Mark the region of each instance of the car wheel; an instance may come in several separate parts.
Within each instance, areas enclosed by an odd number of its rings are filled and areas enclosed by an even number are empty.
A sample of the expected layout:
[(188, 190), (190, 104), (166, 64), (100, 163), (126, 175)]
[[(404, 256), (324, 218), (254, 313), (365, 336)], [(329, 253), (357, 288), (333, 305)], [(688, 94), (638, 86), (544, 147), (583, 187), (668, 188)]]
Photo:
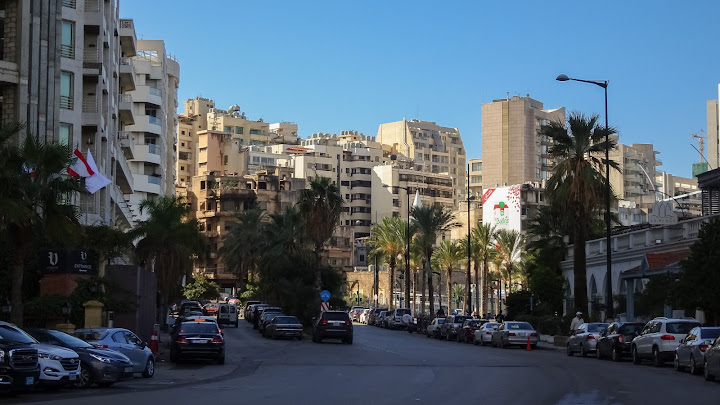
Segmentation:
[(598, 347), (597, 346), (595, 351), (596, 359), (601, 360), (602, 360), (602, 356), (600, 351)]
[(632, 358), (633, 364), (637, 365), (641, 364), (641, 359), (638, 352), (637, 353), (637, 349), (634, 345), (632, 348)]
[(679, 357), (677, 353), (675, 353), (673, 362), (673, 366), (676, 372), (677, 371), (682, 371), (683, 369), (684, 368), (680, 365), (679, 358)]
[(505, 340), (501, 339), (500, 346), (502, 349), (506, 349), (507, 348)]
[(656, 367), (661, 367), (663, 366), (663, 362), (660, 356), (660, 355), (659, 351), (657, 347), (654, 347), (652, 352), (653, 360), (653, 365)]
[(154, 364), (154, 359), (151, 357), (149, 357), (146, 363), (146, 367), (142, 374), (144, 378), (149, 378), (153, 377), (155, 371)]
[(614, 361), (619, 362), (621, 359), (621, 355), (619, 351), (618, 351), (616, 347), (613, 347), (611, 353), (611, 359)]
[(346, 342), (347, 344), (352, 345), (353, 343), (353, 337), (349, 337)]
[(689, 370), (690, 374), (695, 375), (696, 375), (700, 374), (700, 370), (699, 370), (695, 360), (693, 356), (691, 356), (690, 361), (690, 366)]
[(531, 349), (534, 350), (537, 348), (537, 343), (533, 344), (531, 344)]
[(107, 388), (113, 385), (115, 383), (113, 382), (102, 382), (98, 383), (98, 386), (102, 388)]
[(709, 368), (707, 362), (707, 360), (704, 360), (704, 372), (703, 370), (704, 379), (707, 381), (714, 381), (715, 379), (715, 377), (710, 373)]
[(587, 352), (585, 348), (584, 344), (581, 343), (580, 348), (580, 353), (581, 357), (587, 357)]
[(573, 356), (573, 350), (572, 352), (569, 342), (566, 346), (566, 355), (569, 356)]
[(86, 388), (92, 385), (93, 381), (92, 380), (92, 372), (91, 368), (87, 363), (81, 363), (80, 372), (78, 379), (73, 385), (77, 388)]

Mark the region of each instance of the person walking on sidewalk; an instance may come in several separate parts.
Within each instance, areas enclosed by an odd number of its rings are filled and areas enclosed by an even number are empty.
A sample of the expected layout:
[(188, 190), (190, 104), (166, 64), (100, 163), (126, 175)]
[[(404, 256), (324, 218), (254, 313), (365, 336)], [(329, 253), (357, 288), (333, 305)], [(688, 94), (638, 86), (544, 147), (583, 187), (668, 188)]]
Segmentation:
[(500, 310), (498, 315), (495, 318), (497, 323), (503, 323), (504, 319), (505, 319), (505, 315), (503, 314), (502, 310)]
[(582, 313), (583, 312), (579, 311), (576, 313), (576, 317), (572, 320), (570, 327), (570, 331), (573, 335), (575, 332), (581, 324), (585, 323), (582, 317)]

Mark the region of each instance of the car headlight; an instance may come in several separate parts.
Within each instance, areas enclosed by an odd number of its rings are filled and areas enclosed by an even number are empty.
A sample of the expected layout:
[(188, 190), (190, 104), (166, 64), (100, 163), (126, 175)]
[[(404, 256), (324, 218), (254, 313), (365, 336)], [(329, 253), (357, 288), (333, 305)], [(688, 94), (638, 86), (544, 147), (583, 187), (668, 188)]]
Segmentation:
[(59, 361), (63, 358), (60, 356), (49, 353), (43, 352), (38, 352), (38, 354), (39, 358), (50, 359), (50, 360)]
[(112, 362), (112, 358), (99, 355), (90, 353), (90, 356), (101, 362), (106, 363), (110, 363)]

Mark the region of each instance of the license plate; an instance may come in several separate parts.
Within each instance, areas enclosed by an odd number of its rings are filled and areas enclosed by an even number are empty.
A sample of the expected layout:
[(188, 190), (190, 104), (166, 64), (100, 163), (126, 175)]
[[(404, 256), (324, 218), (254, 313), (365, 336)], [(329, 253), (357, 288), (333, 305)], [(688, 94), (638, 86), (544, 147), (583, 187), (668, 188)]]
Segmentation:
[(127, 373), (131, 373), (133, 371), (133, 367), (125, 367), (125, 372)]
[(77, 376), (75, 375), (69, 375), (68, 379), (71, 381), (73, 381), (77, 379)]
[(25, 380), (25, 384), (28, 385), (33, 385), (34, 383), (34, 377), (30, 376), (32, 377), (26, 377)]

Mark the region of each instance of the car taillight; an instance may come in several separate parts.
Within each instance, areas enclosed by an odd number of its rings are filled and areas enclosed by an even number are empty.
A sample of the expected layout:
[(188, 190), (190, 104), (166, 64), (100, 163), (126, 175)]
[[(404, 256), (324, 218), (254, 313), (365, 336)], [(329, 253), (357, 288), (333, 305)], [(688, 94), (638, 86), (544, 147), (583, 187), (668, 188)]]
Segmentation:
[(595, 339), (594, 335), (590, 334), (587, 336), (587, 340), (595, 340)]
[(675, 337), (671, 335), (662, 335), (660, 340), (673, 341), (675, 340)]
[(537, 337), (537, 333), (531, 333), (530, 336), (533, 337)]
[(486, 332), (486, 334), (491, 335), (492, 335), (492, 332)]
[(349, 321), (345, 321), (345, 324), (348, 325), (352, 325), (351, 321), (347, 320)]
[(624, 337), (623, 335), (619, 335), (618, 337), (618, 341), (621, 343), (625, 342), (624, 341)]
[(328, 320), (322, 320), (322, 324), (328, 324)]
[(516, 336), (516, 334), (512, 332), (508, 333), (508, 337), (509, 336), (513, 337)]
[(698, 348), (701, 352), (705, 352), (707, 350), (708, 346), (707, 344), (702, 344), (698, 346)]
[(218, 329), (218, 333), (222, 333), (222, 330), (220, 329)]
[(183, 337), (178, 337), (177, 339), (176, 337), (176, 342), (179, 343), (187, 343), (187, 340)]
[(222, 337), (218, 336), (216, 336), (212, 339), (212, 343), (223, 343), (223, 341)]

